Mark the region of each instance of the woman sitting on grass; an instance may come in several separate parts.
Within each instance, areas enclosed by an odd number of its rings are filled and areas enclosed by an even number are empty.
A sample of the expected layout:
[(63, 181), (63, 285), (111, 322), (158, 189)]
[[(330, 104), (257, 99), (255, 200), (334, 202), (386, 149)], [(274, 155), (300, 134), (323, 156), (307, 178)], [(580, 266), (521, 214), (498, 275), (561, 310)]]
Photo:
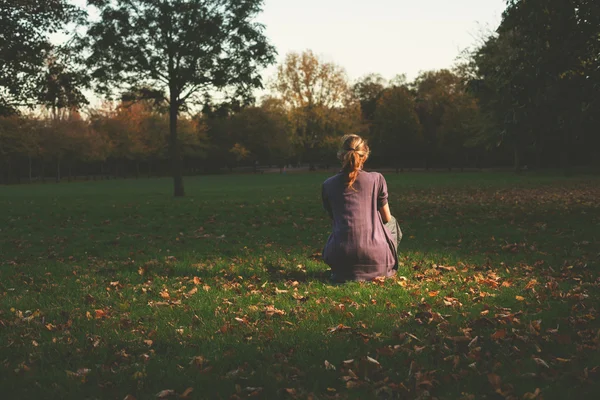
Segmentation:
[(323, 206), (332, 218), (332, 231), (323, 251), (323, 259), (331, 268), (333, 281), (337, 282), (370, 280), (377, 277), (388, 277), (393, 275), (398, 268), (397, 249), (402, 234), (395, 218), (391, 215), (388, 200), (387, 183), (380, 173), (362, 171), (363, 166), (369, 155), (369, 146), (359, 135), (347, 135), (342, 138), (342, 147), (338, 152), (338, 157), (342, 163), (342, 171), (324, 182), (322, 188)]

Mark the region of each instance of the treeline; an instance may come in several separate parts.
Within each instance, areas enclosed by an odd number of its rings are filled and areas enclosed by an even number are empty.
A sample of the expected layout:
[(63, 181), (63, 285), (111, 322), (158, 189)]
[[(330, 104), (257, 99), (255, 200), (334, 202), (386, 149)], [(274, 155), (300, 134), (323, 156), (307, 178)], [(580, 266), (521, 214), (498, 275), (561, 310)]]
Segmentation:
[[(372, 148), (372, 166), (397, 168), (449, 168), (513, 166), (516, 171), (527, 168), (562, 167), (567, 173), (572, 166), (599, 165), (600, 150), (600, 2), (573, 0), (508, 0), (500, 27), (451, 69), (423, 72), (411, 83), (401, 75), (389, 81), (374, 73), (350, 83), (342, 67), (322, 60), (310, 51), (288, 54), (269, 85), (269, 95), (257, 101), (251, 96), (255, 88), (262, 87), (260, 68), (273, 62), (275, 51), (264, 36), (262, 26), (253, 21), (263, 5), (261, 0), (214, 2), (169, 1), (159, 4), (145, 0), (94, 3), (102, 18), (90, 22), (84, 12), (62, 0), (32, 1), (0, 6), (0, 27), (7, 41), (2, 44), (0, 62), (0, 175), (3, 182), (82, 176), (97, 178), (172, 174), (177, 195), (183, 195), (182, 174), (213, 172), (238, 166), (308, 164), (313, 168), (334, 166), (338, 139), (346, 133), (358, 133), (368, 138)], [(83, 89), (94, 89), (96, 95), (114, 99), (95, 109), (89, 108)], [(57, 30), (70, 35), (65, 45), (52, 46), (46, 37)], [(127, 12), (132, 6), (143, 13)]]
[[(208, 103), (198, 113), (178, 117), (178, 132), (185, 172), (190, 174), (215, 172), (221, 169), (255, 165), (280, 167), (302, 163), (321, 168), (337, 165), (336, 152), (340, 136), (349, 133), (359, 133), (369, 138), (373, 149), (372, 165), (401, 168), (458, 167), (478, 167), (496, 165), (484, 157), (486, 150), (475, 141), (481, 131), (482, 117), (475, 98), (464, 89), (465, 81), (455, 72), (446, 70), (426, 73), (410, 84), (399, 78), (389, 83), (377, 75), (369, 75), (350, 86), (341, 68), (323, 62), (310, 52), (290, 54), (281, 68), (271, 96), (263, 98), (258, 106), (225, 103), (213, 106)], [(128, 92), (120, 102), (108, 102), (96, 109), (88, 108), (84, 117), (76, 110), (66, 110), (56, 113), (51, 110), (36, 114), (17, 114), (0, 118), (0, 144), (5, 183), (53, 179), (57, 181), (76, 178), (95, 179), (166, 175), (170, 170), (168, 147), (169, 121), (166, 104), (148, 100), (140, 100), (141, 94)], [(287, 81), (296, 82), (303, 76), (310, 85), (287, 86)]]

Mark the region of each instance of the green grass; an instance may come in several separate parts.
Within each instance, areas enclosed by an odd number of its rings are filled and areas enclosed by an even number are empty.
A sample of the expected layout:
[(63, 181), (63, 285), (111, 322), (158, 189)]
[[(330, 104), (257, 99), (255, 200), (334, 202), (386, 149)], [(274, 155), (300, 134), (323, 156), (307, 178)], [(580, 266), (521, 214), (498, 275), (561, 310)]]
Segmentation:
[(412, 398), (467, 399), (534, 398), (537, 388), (544, 399), (599, 398), (600, 324), (598, 320), (600, 239), (600, 179), (592, 177), (565, 178), (549, 175), (516, 175), (495, 173), (387, 174), (391, 208), (404, 230), (398, 277), (381, 282), (331, 285), (319, 254), (331, 228), (320, 202), (320, 185), (327, 174), (303, 174), (194, 177), (186, 179), (187, 198), (172, 199), (170, 179), (134, 180), (0, 187), (0, 397), (4, 399), (96, 399), (151, 398), (164, 389), (174, 390), (173, 399), (193, 387), (187, 398), (210, 399), (249, 398)]

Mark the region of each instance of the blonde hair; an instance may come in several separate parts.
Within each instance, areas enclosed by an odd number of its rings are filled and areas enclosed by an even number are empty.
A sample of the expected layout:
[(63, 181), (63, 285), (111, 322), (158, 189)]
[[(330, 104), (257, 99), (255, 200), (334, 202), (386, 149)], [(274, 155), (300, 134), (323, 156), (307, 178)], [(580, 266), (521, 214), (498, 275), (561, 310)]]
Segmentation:
[(338, 157), (342, 163), (343, 172), (348, 174), (346, 183), (346, 187), (354, 189), (353, 185), (357, 178), (359, 171), (363, 166), (370, 154), (370, 150), (365, 140), (359, 136), (354, 134), (346, 135), (342, 138), (342, 145), (337, 154)]

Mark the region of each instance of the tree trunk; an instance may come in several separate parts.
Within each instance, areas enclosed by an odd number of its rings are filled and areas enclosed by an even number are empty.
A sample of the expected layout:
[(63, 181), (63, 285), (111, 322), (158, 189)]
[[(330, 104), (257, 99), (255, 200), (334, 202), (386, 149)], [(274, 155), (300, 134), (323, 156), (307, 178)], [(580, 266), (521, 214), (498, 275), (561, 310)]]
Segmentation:
[(68, 170), (68, 182), (71, 182), (72, 180), (72, 165), (73, 164), (69, 163)]
[(60, 170), (60, 158), (57, 158), (57, 162), (56, 179), (56, 183), (59, 183), (61, 179)]
[(139, 165), (139, 161), (136, 160), (136, 179), (139, 179), (140, 171)]
[(41, 165), (41, 179), (42, 183), (46, 183), (45, 176), (45, 164), (43, 159), (42, 158)]
[(170, 90), (169, 130), (169, 150), (170, 150), (172, 174), (174, 183), (174, 197), (184, 197), (184, 189), (182, 175), (182, 160), (177, 135), (178, 103), (178, 94), (173, 86)]
[(28, 173), (29, 177), (29, 183), (32, 183), (32, 159), (31, 155), (28, 155), (28, 163), (29, 169)]
[(541, 159), (542, 151), (541, 146), (537, 146), (536, 144), (535, 149), (535, 168), (536, 170), (540, 170), (541, 168)]
[(571, 176), (571, 165), (569, 156), (570, 150), (570, 138), (568, 133), (563, 133), (563, 145), (561, 149), (560, 156), (561, 167), (565, 176)]
[(148, 178), (151, 178), (151, 163), (152, 162), (148, 161)]
[(8, 159), (8, 164), (7, 173), (6, 184), (10, 184), (12, 181), (12, 164), (10, 161), (10, 159)]
[(514, 151), (514, 169), (515, 173), (520, 173), (521, 171), (521, 166), (520, 153), (519, 149), (515, 146)]

